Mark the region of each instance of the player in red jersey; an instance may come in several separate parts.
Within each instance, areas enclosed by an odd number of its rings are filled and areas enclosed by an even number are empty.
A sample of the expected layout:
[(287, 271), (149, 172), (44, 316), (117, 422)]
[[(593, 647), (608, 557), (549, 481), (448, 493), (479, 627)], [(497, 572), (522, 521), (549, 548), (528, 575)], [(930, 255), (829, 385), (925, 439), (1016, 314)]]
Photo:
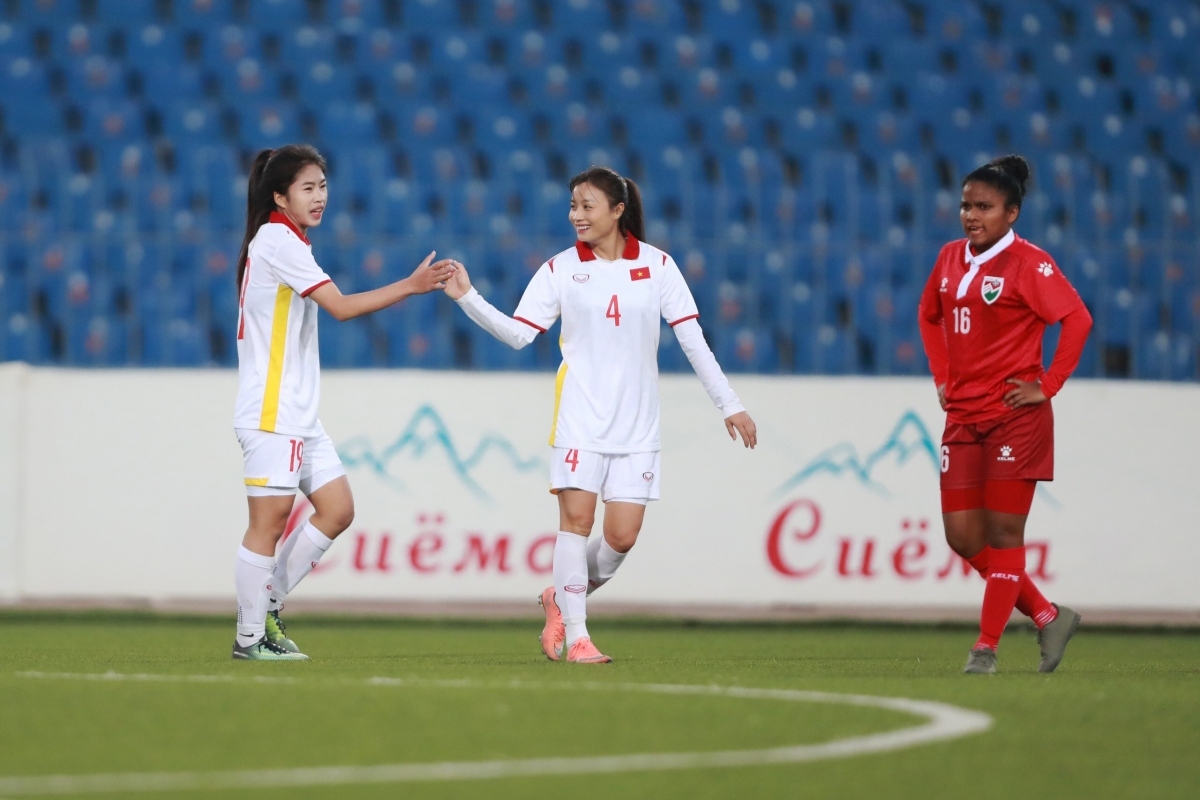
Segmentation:
[[(1037, 482), (1053, 480), (1053, 414), (1050, 401), (1077, 366), (1093, 320), (1083, 302), (1049, 254), (1014, 234), (1030, 169), (1024, 158), (1010, 154), (975, 170), (963, 180), (960, 218), (967, 237), (947, 244), (939, 255), (920, 302), (919, 320), (924, 346), (947, 420), (941, 448), (941, 499), (947, 543), (986, 578), (980, 635), (963, 671), (970, 673), (995, 673), (997, 644), (1014, 607), (1032, 618), (1039, 630), (1040, 672), (1053, 672), (1081, 618), (1074, 610), (1048, 602), (1025, 572), (1024, 530)], [(1052, 365), (1043, 371), (1042, 340), (1046, 326), (1061, 322), (1062, 330)]]

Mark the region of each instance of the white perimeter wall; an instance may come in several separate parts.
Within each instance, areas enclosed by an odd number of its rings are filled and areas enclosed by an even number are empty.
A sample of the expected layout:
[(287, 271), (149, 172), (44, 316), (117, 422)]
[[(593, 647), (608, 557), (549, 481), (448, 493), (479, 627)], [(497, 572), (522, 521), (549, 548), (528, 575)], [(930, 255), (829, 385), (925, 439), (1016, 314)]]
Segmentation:
[[(928, 380), (733, 377), (735, 387), (760, 426), (760, 447), (753, 453), (731, 443), (697, 379), (687, 375), (662, 378), (662, 501), (651, 505), (641, 540), (619, 575), (596, 600), (754, 605), (968, 606), (977, 604), (983, 584), (965, 572), (944, 543), (939, 516), (937, 450), (943, 420)], [(40, 369), (0, 364), (0, 601), (64, 598), (231, 598), (233, 557), (246, 523), (240, 451), (230, 424), (237, 377), (232, 371), (85, 371)], [(322, 421), (342, 453), (356, 497), (358, 517), (296, 597), (386, 600), (526, 600), (548, 583), (557, 504), (547, 490), (553, 375), (380, 372), (326, 372)], [(1194, 385), (1071, 381), (1056, 402), (1058, 480), (1040, 488), (1031, 517), (1029, 568), (1053, 599), (1086, 607), (1200, 610), (1194, 565), (1200, 561), (1199, 387)]]

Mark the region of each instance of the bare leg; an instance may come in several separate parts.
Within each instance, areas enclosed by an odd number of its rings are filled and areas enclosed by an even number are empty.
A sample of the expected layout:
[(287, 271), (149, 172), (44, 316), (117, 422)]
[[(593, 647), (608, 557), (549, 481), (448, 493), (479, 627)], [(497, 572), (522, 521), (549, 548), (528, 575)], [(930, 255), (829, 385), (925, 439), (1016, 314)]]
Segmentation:
[(329, 539), (334, 539), (350, 526), (355, 516), (355, 505), (348, 478), (344, 475), (323, 485), (309, 496), (314, 508), (314, 513), (308, 520)]
[(294, 495), (282, 495), (280, 496), (248, 497), (249, 517), (249, 526), (244, 536), (242, 544), (247, 550), (260, 555), (274, 557), (277, 544), (283, 534), (295, 500)]

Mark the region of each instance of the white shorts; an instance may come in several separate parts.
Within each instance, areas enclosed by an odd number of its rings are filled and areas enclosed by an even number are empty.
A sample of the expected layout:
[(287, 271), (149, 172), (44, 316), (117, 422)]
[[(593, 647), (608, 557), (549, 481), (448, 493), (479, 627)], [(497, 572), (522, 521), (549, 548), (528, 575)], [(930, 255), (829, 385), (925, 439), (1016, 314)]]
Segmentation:
[(347, 473), (330, 438), (322, 429), (317, 436), (303, 437), (251, 429), (235, 429), (244, 454), (244, 481), (248, 496), (269, 496), (292, 495), (298, 489), (306, 495), (310, 495), (322, 486)]
[(551, 456), (551, 492), (556, 494), (563, 489), (578, 489), (598, 494), (603, 502), (627, 502), (645, 505), (649, 501), (659, 499), (659, 475), (660, 453), (656, 451), (630, 454), (600, 454), (587, 451), (554, 447)]

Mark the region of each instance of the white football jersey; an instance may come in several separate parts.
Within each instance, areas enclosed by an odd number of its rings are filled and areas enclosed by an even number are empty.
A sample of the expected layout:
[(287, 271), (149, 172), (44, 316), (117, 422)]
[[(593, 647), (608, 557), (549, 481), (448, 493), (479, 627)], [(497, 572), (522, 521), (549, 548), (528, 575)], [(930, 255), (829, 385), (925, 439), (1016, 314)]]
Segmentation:
[(551, 446), (608, 454), (648, 452), (660, 450), (658, 372), (660, 317), (673, 326), (698, 316), (697, 306), (676, 263), (668, 254), (629, 236), (621, 259), (613, 262), (600, 259), (582, 242), (548, 260), (532, 278), (513, 317), (543, 332), (562, 316), (562, 364), (558, 372)]
[(274, 212), (251, 241), (241, 290), (237, 340), (239, 363), (239, 390), (235, 411), (234, 427), (310, 437), (319, 433), (320, 372), (317, 327), (318, 304), (308, 296), (318, 287), (332, 281), (313, 259), (310, 242), (285, 216)]

